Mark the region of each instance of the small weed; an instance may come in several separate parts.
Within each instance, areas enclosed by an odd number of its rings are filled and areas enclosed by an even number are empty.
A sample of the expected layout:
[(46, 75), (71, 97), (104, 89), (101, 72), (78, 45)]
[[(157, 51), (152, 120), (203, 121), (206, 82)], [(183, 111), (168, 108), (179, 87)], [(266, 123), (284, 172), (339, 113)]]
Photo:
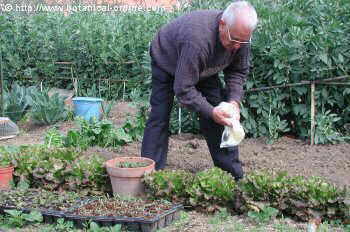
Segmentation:
[(62, 147), (63, 145), (63, 139), (64, 137), (60, 134), (59, 130), (55, 127), (51, 127), (45, 134), (44, 141), (44, 143), (48, 148), (53, 147)]
[(65, 222), (65, 220), (61, 218), (57, 220), (57, 224), (55, 226), (55, 231), (60, 232), (67, 232), (72, 231), (73, 227), (73, 222), (69, 221)]
[(59, 219), (58, 219), (56, 224), (49, 225), (43, 226), (45, 227), (40, 228), (40, 232), (68, 232), (77, 231), (75, 230), (74, 229), (73, 222), (69, 221), (65, 222), (65, 220), (61, 218)]
[(115, 103), (114, 101), (109, 101), (111, 102), (102, 102), (101, 106), (102, 110), (102, 118), (105, 119), (109, 118), (110, 116), (111, 111)]
[(255, 221), (255, 222), (260, 223), (265, 223), (270, 221), (271, 219), (276, 217), (278, 213), (278, 210), (274, 208), (270, 207), (263, 207), (261, 211), (257, 212), (253, 211), (249, 211), (248, 213), (248, 217), (249, 217)]
[(273, 226), (276, 231), (279, 232), (295, 232), (299, 231), (297, 229), (292, 227), (285, 223), (281, 222), (279, 223), (278, 223)]

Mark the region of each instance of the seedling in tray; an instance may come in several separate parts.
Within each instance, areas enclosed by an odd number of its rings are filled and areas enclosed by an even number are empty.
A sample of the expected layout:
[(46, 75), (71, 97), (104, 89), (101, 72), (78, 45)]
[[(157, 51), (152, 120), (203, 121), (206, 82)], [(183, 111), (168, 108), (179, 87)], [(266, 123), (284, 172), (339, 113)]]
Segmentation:
[(73, 213), (77, 215), (84, 216), (116, 216), (138, 218), (143, 218), (147, 219), (152, 218), (172, 208), (173, 206), (170, 202), (162, 200), (157, 200), (153, 201), (134, 198), (128, 198), (130, 199), (115, 197), (113, 198), (102, 198), (95, 200), (93, 200), (86, 204), (74, 210)]
[(144, 167), (149, 166), (149, 163), (145, 162), (135, 162), (125, 161), (121, 161), (123, 162), (118, 162), (116, 163), (116, 167), (121, 168), (133, 168)]
[(72, 207), (78, 200), (78, 195), (75, 193), (69, 192), (71, 193), (58, 193), (35, 189), (14, 189), (16, 190), (4, 191), (0, 191), (0, 207), (5, 208), (28, 209), (50, 210), (59, 211), (64, 211)]
[(170, 224), (175, 220), (179, 218), (180, 209), (182, 209), (182, 205), (172, 205), (170, 202), (162, 200), (157, 200), (153, 201), (134, 198), (127, 199), (118, 197), (112, 198), (102, 198), (91, 200), (67, 213), (65, 214), (66, 219), (73, 221), (76, 226), (82, 228), (85, 223), (92, 221), (104, 226), (112, 226), (120, 223), (127, 230), (147, 232), (152, 232), (162, 228)]

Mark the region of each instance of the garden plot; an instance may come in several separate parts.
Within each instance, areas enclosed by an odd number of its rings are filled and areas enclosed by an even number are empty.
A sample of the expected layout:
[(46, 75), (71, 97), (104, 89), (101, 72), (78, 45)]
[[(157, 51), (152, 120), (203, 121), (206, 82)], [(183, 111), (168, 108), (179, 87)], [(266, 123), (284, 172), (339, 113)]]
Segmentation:
[[(322, 176), (331, 182), (341, 186), (345, 185), (350, 186), (350, 178), (347, 177), (350, 172), (350, 144), (323, 145), (311, 146), (307, 144), (307, 142), (287, 137), (283, 137), (271, 145), (267, 145), (263, 138), (254, 139), (252, 138), (245, 139), (240, 145), (240, 157), (243, 163), (243, 167), (246, 172), (257, 170), (268, 169), (287, 171), (290, 174), (310, 176)], [(199, 135), (189, 134), (171, 135), (169, 144), (168, 165), (167, 167), (171, 169), (183, 169), (196, 172), (213, 166), (204, 138)], [(9, 145), (34, 144), (43, 143), (43, 136), (50, 127), (38, 127), (28, 122), (19, 124), (21, 131), (20, 135), (10, 140), (0, 141), (0, 145)], [(89, 148), (88, 152), (100, 153), (108, 159), (120, 156), (139, 156), (141, 148), (141, 141), (128, 144), (122, 147), (115, 153), (112, 148), (107, 149), (96, 147)], [(111, 119), (116, 126), (120, 126), (125, 122), (128, 115), (133, 115), (137, 112), (136, 108), (129, 103), (120, 102), (115, 104), (111, 113)], [(63, 134), (76, 125), (71, 121), (58, 123), (59, 129)]]
[[(338, 186), (349, 185), (349, 181), (346, 174), (350, 172), (350, 168), (347, 151), (349, 151), (350, 145), (348, 144), (314, 146), (312, 147), (301, 141), (290, 138), (284, 137), (272, 145), (267, 145), (263, 139), (247, 139), (240, 145), (241, 153), (241, 158), (246, 172), (268, 169), (276, 170), (285, 170), (290, 174), (310, 176), (321, 176), (326, 178), (330, 182), (337, 184)], [(171, 135), (169, 150), (168, 168), (176, 170), (183, 169), (194, 173), (214, 166), (213, 165), (204, 140), (201, 136), (190, 134)], [(207, 231), (203, 228), (212, 228), (209, 231), (216, 231), (216, 228), (232, 228), (233, 220), (238, 225), (249, 226), (254, 229), (256, 225), (245, 218), (227, 216), (228, 219), (221, 219), (216, 224), (211, 222), (212, 217), (205, 214), (191, 212), (186, 214), (185, 218), (182, 223), (171, 226), (165, 231)], [(43, 138), (45, 133), (50, 127), (37, 127), (27, 122), (23, 122), (19, 127), (27, 129), (22, 131), (20, 135), (13, 139), (1, 142), (1, 145), (8, 144), (20, 144), (43, 143)], [(97, 153), (108, 159), (119, 156), (138, 156), (140, 152), (141, 141), (125, 145), (117, 149), (94, 147), (88, 149), (85, 153)], [(119, 127), (123, 124), (128, 113), (135, 114), (135, 109), (126, 103), (119, 103), (114, 106), (111, 116), (111, 120)], [(275, 222), (269, 227), (268, 231), (282, 231), (275, 228), (277, 223), (284, 224), (289, 223), (293, 228), (302, 230), (306, 228), (306, 224), (287, 221)], [(59, 131), (65, 132), (74, 127), (74, 123), (70, 122), (59, 123)]]

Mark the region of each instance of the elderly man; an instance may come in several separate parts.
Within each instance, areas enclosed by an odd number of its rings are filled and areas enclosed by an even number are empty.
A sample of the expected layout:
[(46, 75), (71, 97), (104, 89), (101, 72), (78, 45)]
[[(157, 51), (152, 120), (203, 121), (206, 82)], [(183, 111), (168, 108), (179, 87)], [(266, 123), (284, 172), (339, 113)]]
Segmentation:
[[(230, 102), (239, 120), (239, 106), (243, 93), (243, 85), (249, 70), (250, 40), (258, 21), (255, 9), (247, 1), (238, 1), (230, 4), (224, 11), (214, 10), (201, 10), (192, 12), (179, 17), (161, 28), (151, 43), (150, 51), (152, 70), (152, 92), (150, 100), (151, 110), (146, 126), (142, 143), (141, 156), (153, 159), (156, 163), (156, 170), (163, 169), (166, 164), (168, 148), (169, 126), (169, 119), (175, 95), (181, 104), (189, 109), (200, 113), (200, 126), (207, 143), (214, 165), (230, 173), (238, 180), (243, 177), (243, 172), (239, 157), (238, 147), (228, 148), (220, 148), (221, 138), (224, 126), (231, 126), (229, 116), (216, 106), (223, 101)], [(221, 84), (218, 74), (222, 70), (224, 74), (225, 89)]]

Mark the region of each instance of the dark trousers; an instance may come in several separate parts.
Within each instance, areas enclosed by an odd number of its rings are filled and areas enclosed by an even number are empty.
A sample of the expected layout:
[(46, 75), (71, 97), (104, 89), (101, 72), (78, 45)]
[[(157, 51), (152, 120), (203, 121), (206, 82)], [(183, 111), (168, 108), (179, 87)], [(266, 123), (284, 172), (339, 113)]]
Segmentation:
[[(165, 168), (168, 150), (169, 130), (170, 113), (172, 109), (174, 98), (173, 83), (174, 85), (174, 78), (153, 64), (152, 67), (152, 90), (150, 102), (151, 106), (151, 111), (147, 122), (142, 143), (141, 156), (150, 158), (156, 162), (156, 170)], [(243, 172), (241, 164), (239, 160), (239, 154), (238, 147), (230, 148), (220, 148), (221, 138), (224, 127), (218, 124), (211, 119), (200, 115), (200, 128), (206, 140), (214, 165), (230, 173), (237, 180), (243, 177)], [(196, 87), (202, 94), (206, 98), (208, 102), (215, 106), (225, 99), (222, 86), (217, 75), (216, 75), (199, 82)]]

